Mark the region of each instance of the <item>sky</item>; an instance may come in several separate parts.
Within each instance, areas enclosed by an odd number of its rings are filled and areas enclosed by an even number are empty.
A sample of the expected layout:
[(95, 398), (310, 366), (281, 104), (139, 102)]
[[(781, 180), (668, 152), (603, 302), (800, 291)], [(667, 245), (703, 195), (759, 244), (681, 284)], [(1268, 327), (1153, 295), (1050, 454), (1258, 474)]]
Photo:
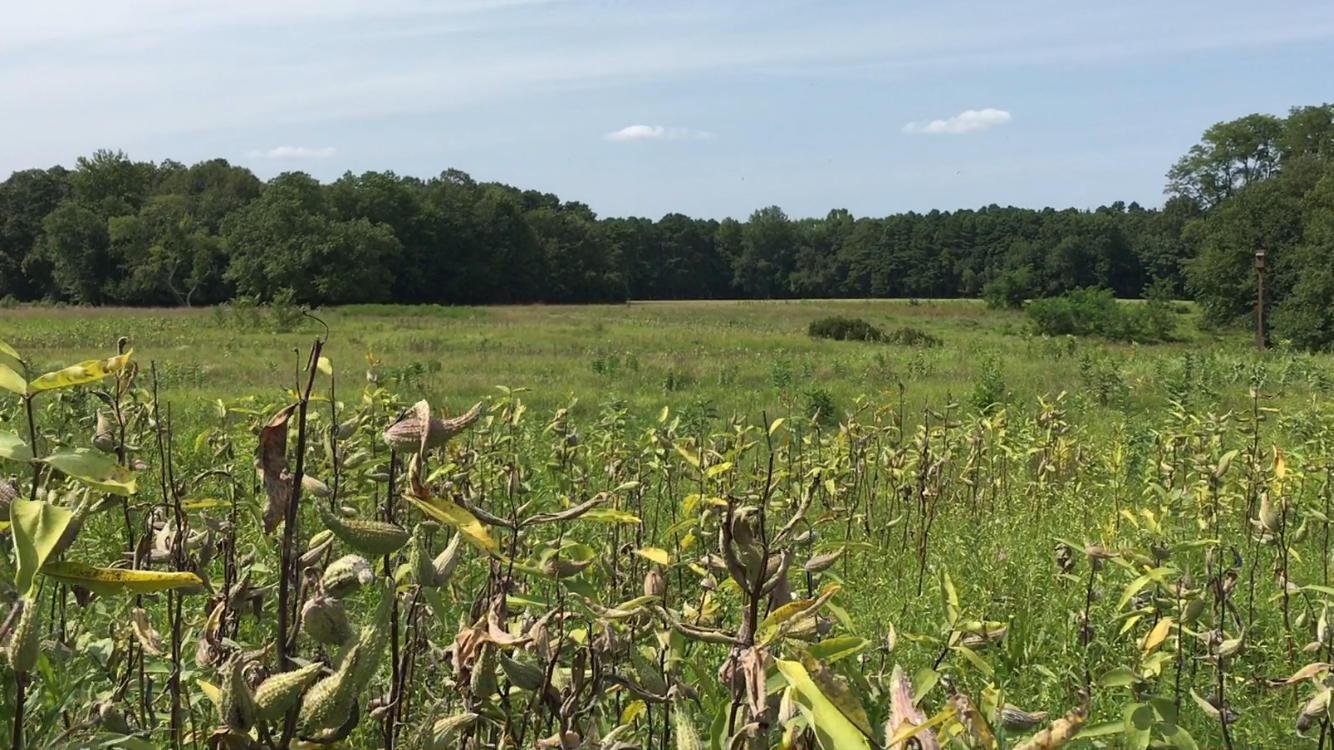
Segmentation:
[(843, 208), (858, 216), (1000, 205), (1091, 208), (1117, 201), (1161, 205), (1166, 171), (1211, 124), (1257, 112), (1283, 115), (1293, 106), (1334, 102), (1334, 1), (1315, 0), (1122, 0), (1113, 3), (1066, 0), (823, 0), (41, 0), (0, 0), (0, 173), (73, 162), (99, 148), (121, 149), (137, 160), (195, 162), (220, 156), (265, 178), (299, 169), (329, 182), (347, 171), (385, 170), (427, 178), (454, 167), (481, 181), (498, 181), (585, 203), (601, 216), (743, 217), (774, 204), (796, 219)]

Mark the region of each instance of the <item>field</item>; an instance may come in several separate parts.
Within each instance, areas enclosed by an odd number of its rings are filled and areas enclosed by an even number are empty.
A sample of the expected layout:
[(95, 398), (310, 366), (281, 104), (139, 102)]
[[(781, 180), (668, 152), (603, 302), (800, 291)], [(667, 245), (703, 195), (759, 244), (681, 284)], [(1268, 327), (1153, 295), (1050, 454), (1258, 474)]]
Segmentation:
[[(25, 747), (283, 747), (528, 747), (881, 747), (930, 718), (915, 740), (959, 747), (1291, 747), (1324, 745), (1329, 726), (1329, 529), (1334, 419), (1329, 358), (1284, 350), (1255, 353), (1246, 334), (1201, 333), (1183, 304), (1176, 344), (1141, 346), (1029, 336), (1023, 313), (990, 311), (974, 301), (641, 302), (603, 307), (428, 308), (352, 307), (314, 312), (247, 307), (173, 311), (33, 307), (0, 311), (0, 338), (23, 358), (28, 378), (133, 348), (127, 365), (73, 375), (31, 397), (32, 430), (23, 397), (0, 390), (0, 450), (35, 440), (38, 458), (98, 445), (86, 464), (40, 462), (47, 503), (73, 512), (77, 535), (42, 548), (49, 513), (13, 512), (14, 549), (50, 558), (30, 589), (7, 555), (5, 602), (28, 601), (10, 634), (0, 720), (13, 725), (18, 694)], [(392, 461), (382, 432), (424, 398), (436, 417), (457, 418), (482, 401), (483, 414), (443, 445), (398, 444)], [(271, 717), (243, 707), (283, 655), (322, 662)], [(890, 332), (914, 329), (918, 344), (829, 341), (808, 337), (807, 323), (832, 314), (864, 318)], [(349, 592), (319, 591), (334, 560), (355, 552), (391, 576), (363, 576)], [(124, 585), (56, 561), (198, 573), (203, 583), (158, 577)], [(371, 543), (316, 510), (342, 508), (398, 525)], [(316, 604), (348, 615), (341, 635), (307, 631)], [(40, 656), (25, 668), (18, 622), (37, 611)], [(326, 524), (338, 532), (303, 574), (296, 559)], [(286, 516), (284, 470), (316, 477)], [(7, 461), (19, 498), (37, 495), (28, 461)], [(307, 409), (279, 415), (313, 383)], [(307, 367), (318, 337), (327, 366)]]

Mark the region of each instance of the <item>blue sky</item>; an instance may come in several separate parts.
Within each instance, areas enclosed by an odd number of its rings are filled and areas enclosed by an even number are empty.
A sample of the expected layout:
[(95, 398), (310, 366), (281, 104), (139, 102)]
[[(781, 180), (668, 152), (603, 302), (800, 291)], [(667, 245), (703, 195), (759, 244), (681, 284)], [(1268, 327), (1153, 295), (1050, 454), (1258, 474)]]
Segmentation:
[(796, 218), (845, 207), (857, 216), (996, 205), (1090, 207), (1119, 200), (1159, 206), (1166, 169), (1213, 123), (1255, 112), (1285, 113), (1290, 106), (1334, 101), (1334, 3), (1327, 0), (1132, 0), (1113, 3), (1046, 0), (904, 2), (856, 0), (121, 0), (7, 2), (0, 28), (0, 171), (65, 164), (98, 148), (123, 149), (136, 159), (194, 161), (222, 156), (265, 177), (300, 169), (328, 181), (347, 171), (383, 170), (428, 177), (450, 168), (587, 203), (600, 215), (658, 217), (673, 211), (704, 217), (745, 216), (761, 206), (777, 205)]

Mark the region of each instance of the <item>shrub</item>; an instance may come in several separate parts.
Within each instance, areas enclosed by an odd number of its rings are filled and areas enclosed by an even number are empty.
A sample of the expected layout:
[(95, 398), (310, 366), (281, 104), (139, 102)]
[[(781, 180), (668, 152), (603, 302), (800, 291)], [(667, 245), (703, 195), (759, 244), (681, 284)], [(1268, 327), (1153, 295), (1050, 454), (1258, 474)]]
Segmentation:
[(1026, 265), (1024, 268), (1006, 271), (983, 287), (982, 296), (989, 309), (1022, 309), (1025, 301), (1036, 294), (1036, 287), (1032, 268)]
[(1070, 291), (1059, 297), (1039, 299), (1029, 302), (1025, 308), (1037, 334), (1049, 336), (1098, 336), (1115, 341), (1160, 341), (1169, 339), (1175, 326), (1171, 316), (1170, 306), (1159, 299), (1153, 299), (1141, 305), (1126, 305), (1118, 302), (1109, 289), (1088, 288)]
[(935, 348), (943, 345), (943, 340), (935, 336), (913, 327), (902, 327), (884, 337), (884, 342), (897, 345), (930, 348)]
[(879, 342), (885, 340), (885, 334), (881, 329), (860, 318), (849, 318), (842, 316), (832, 316), (812, 321), (808, 327), (808, 334), (813, 337), (836, 340), (851, 341), (868, 341)]
[(818, 424), (826, 426), (831, 426), (837, 423), (837, 408), (834, 398), (828, 390), (821, 388), (814, 388), (804, 392), (807, 416)]

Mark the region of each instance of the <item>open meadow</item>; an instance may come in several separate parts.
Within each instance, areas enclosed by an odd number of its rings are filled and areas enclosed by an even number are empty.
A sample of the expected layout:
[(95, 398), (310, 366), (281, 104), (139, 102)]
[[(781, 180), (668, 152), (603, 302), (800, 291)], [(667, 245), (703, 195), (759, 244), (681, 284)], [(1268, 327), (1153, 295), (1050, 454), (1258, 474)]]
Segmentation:
[[(1249, 747), (1323, 747), (1330, 737), (1330, 527), (1334, 437), (1331, 358), (1276, 347), (1258, 355), (1246, 334), (1201, 332), (1193, 306), (1176, 306), (1174, 342), (1149, 346), (1031, 335), (1024, 312), (988, 310), (981, 302), (862, 300), (460, 308), (357, 306), (314, 311), (236, 305), (190, 310), (24, 307), (0, 310), (0, 432), (0, 481), (8, 474), (14, 556), (3, 555), (8, 660), (0, 722), (15, 729), (15, 747), (277, 747), (290, 737), (309, 747), (854, 748)], [(862, 318), (891, 335), (888, 342), (813, 339), (806, 326), (827, 315)]]

